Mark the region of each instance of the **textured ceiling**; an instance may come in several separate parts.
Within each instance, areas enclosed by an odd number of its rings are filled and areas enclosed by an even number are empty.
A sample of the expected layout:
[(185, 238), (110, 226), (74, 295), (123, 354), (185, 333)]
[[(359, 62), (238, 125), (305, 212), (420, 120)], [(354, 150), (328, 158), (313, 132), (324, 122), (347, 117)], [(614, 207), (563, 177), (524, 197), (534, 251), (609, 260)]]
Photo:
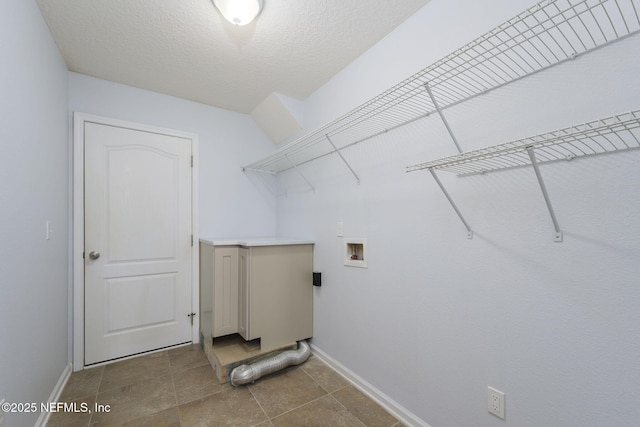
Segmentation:
[(228, 109), (248, 113), (273, 91), (302, 100), (423, 6), (430, 0), (266, 0), (263, 11), (254, 22), (244, 27), (236, 27), (224, 20), (210, 0), (37, 0), (42, 12), (70, 70), (95, 77)]

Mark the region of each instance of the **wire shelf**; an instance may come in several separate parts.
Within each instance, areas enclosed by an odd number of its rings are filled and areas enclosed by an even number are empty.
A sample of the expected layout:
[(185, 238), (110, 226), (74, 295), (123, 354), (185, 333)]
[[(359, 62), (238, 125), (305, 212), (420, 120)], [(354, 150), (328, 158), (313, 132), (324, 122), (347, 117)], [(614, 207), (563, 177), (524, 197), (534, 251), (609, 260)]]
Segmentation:
[(640, 110), (635, 110), (630, 112), (550, 132), (444, 158), (407, 167), (407, 172), (422, 170), (442, 170), (460, 175), (468, 175), (509, 168), (531, 165), (531, 160), (528, 153), (528, 149), (534, 149), (538, 163), (562, 160), (570, 160), (574, 158), (640, 148)]
[(638, 32), (640, 28), (640, 0), (545, 0), (536, 5), (344, 115), (314, 131), (294, 141), (270, 155), (242, 169), (276, 174), (339, 151), (430, 115), (440, 109), (445, 109), (529, 75)]

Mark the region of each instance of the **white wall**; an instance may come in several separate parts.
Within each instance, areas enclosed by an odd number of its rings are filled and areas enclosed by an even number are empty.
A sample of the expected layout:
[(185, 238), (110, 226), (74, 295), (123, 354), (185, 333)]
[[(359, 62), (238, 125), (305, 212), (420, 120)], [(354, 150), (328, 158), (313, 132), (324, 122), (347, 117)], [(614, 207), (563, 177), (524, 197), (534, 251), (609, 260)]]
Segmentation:
[(232, 112), (177, 98), (134, 88), (70, 72), (69, 77), (70, 111), (81, 112), (194, 133), (199, 136), (199, 200), (200, 236), (222, 237), (237, 236), (267, 236), (276, 233), (275, 204), (273, 196), (261, 193), (262, 183), (252, 183), (253, 177), (243, 174), (241, 166), (249, 163), (273, 150), (273, 145), (249, 115)]
[[(68, 266), (68, 167), (67, 70), (35, 1), (4, 2), (0, 4), (0, 173), (0, 397), (10, 402), (46, 402), (68, 363), (67, 302), (69, 281)], [(25, 414), (6, 414), (5, 424), (9, 426), (33, 426), (40, 413)], [(54, 232), (50, 240), (45, 240), (45, 223), (50, 220)]]
[[(441, 179), (476, 233), (472, 241), (428, 172), (405, 174), (405, 166), (456, 153), (437, 115), (342, 152), (362, 178), (360, 186), (335, 155), (300, 167), (316, 187), (313, 194), (294, 172), (281, 175), (280, 184), (289, 188), (288, 196), (278, 198), (278, 233), (315, 236), (314, 270), (323, 272), (323, 286), (315, 291), (313, 344), (432, 426), (570, 426), (597, 425), (636, 426), (640, 417), (640, 309), (640, 214), (640, 151), (634, 151), (541, 166), (541, 170), (565, 238), (563, 243), (552, 242), (552, 225), (533, 171), (527, 168), (462, 178), (440, 172)], [(640, 35), (636, 36), (522, 80), (446, 111), (449, 122), (466, 151), (640, 108)], [(305, 101), (307, 132), (340, 115), (534, 4), (532, 0), (433, 1)], [(336, 236), (336, 222), (343, 221), (345, 236), (369, 238), (368, 270), (342, 266), (342, 240)], [(506, 422), (487, 413), (487, 385), (506, 392)]]

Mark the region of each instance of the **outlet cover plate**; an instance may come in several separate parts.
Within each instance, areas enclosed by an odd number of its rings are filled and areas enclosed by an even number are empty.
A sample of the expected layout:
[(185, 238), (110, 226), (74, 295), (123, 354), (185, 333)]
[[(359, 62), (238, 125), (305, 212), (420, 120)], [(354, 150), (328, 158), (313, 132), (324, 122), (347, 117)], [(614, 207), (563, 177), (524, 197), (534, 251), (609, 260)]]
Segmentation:
[(488, 386), (488, 412), (504, 420), (505, 418), (505, 397), (504, 393), (498, 390)]

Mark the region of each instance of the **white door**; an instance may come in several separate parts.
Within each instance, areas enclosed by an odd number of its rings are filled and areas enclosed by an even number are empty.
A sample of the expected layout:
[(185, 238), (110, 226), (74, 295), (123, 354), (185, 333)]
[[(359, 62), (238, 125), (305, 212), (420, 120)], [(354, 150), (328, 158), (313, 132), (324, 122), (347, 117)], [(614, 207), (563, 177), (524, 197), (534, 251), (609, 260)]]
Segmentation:
[(85, 365), (191, 341), (191, 248), (192, 242), (191, 139), (105, 124), (84, 122), (85, 214)]

